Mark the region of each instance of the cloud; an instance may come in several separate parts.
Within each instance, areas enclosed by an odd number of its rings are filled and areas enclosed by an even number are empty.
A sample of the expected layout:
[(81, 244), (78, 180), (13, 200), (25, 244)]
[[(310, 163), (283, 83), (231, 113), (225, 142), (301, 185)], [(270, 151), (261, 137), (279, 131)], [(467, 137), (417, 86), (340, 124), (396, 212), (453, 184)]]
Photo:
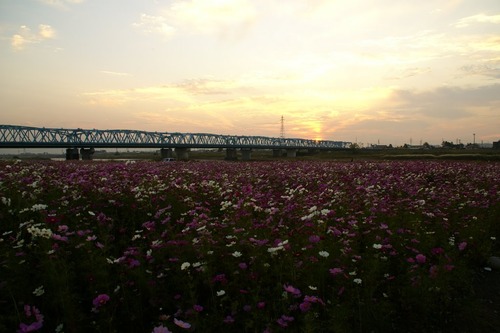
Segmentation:
[(141, 14), (139, 22), (133, 23), (133, 26), (142, 29), (145, 33), (150, 34), (158, 34), (168, 38), (174, 35), (176, 31), (176, 29), (167, 23), (167, 18), (160, 16), (153, 16), (145, 14)]
[(40, 43), (48, 39), (52, 39), (56, 37), (56, 32), (50, 25), (40, 24), (37, 32), (33, 32), (28, 26), (24, 25), (19, 28), (18, 32), (11, 37), (11, 47), (18, 51), (22, 50), (29, 44)]
[(495, 84), (486, 86), (472, 87), (442, 87), (426, 91), (395, 90), (390, 98), (394, 104), (391, 111), (422, 115), (436, 119), (446, 119), (451, 120), (470, 117), (475, 115), (479, 110), (489, 112), (493, 112), (500, 107), (500, 84)]
[(120, 76), (130, 76), (130, 74), (128, 73), (120, 72), (116, 72), (103, 70), (101, 71), (100, 72), (100, 73), (107, 74), (107, 75)]
[(481, 76), (485, 76), (494, 79), (500, 79), (500, 59), (496, 60), (488, 60), (482, 63), (478, 63), (463, 65), (460, 69), (462, 76), (477, 75)]
[(238, 29), (246, 26), (254, 20), (256, 14), (255, 9), (250, 1), (246, 0), (186, 0), (174, 2), (168, 11), (168, 15), (181, 25), (195, 30), (201, 33), (228, 33), (227, 29)]
[(86, 0), (39, 0), (40, 2), (58, 9), (66, 10), (69, 8), (69, 4), (70, 5), (82, 3)]
[(144, 32), (158, 34), (167, 37), (171, 37), (180, 30), (196, 34), (213, 34), (224, 37), (231, 37), (238, 36), (245, 31), (252, 23), (256, 16), (256, 11), (251, 1), (247, 0), (175, 0), (170, 6), (163, 11), (163, 15), (151, 15), (142, 13), (139, 22), (132, 24), (136, 27), (143, 29)]
[(399, 80), (419, 75), (428, 73), (432, 70), (431, 69), (430, 67), (410, 67), (412, 68), (407, 68), (399, 71), (394, 75), (393, 75), (386, 77), (386, 79), (391, 80)]
[(453, 25), (457, 28), (464, 28), (476, 23), (485, 23), (496, 24), (500, 24), (500, 15), (492, 15), (479, 14), (467, 17), (466, 17), (459, 20)]

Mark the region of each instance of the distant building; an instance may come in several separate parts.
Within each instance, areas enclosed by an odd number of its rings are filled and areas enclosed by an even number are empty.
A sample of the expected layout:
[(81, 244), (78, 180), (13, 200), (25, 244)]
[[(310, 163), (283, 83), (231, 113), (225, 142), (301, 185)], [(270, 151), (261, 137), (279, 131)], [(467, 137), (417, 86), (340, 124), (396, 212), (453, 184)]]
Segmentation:
[(377, 144), (373, 144), (369, 147), (372, 149), (389, 149), (393, 148), (392, 144), (386, 145)]
[(500, 140), (496, 142), (493, 142), (493, 149), (500, 149)]

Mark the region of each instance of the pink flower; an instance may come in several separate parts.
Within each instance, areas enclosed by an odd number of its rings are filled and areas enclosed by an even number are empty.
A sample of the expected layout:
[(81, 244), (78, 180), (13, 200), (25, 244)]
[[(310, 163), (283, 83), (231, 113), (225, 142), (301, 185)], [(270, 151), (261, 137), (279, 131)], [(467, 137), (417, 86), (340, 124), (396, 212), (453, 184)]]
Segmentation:
[(333, 268), (329, 270), (330, 274), (333, 274), (331, 275), (335, 276), (343, 272), (344, 271), (340, 268)]
[(426, 256), (422, 254), (417, 254), (415, 258), (418, 263), (420, 264), (424, 264), (426, 261)]
[(100, 294), (93, 300), (93, 304), (96, 309), (107, 303), (110, 299), (110, 297), (106, 294)]
[(300, 296), (301, 295), (301, 291), (298, 289), (290, 285), (285, 285), (283, 286), (285, 290), (286, 291), (296, 296)]
[(192, 325), (188, 323), (177, 319), (175, 317), (174, 320), (174, 324), (184, 329), (189, 329), (191, 326)]
[(465, 249), (467, 246), (467, 242), (463, 241), (465, 242), (461, 242), (458, 246), (459, 251), (461, 251), (465, 250)]

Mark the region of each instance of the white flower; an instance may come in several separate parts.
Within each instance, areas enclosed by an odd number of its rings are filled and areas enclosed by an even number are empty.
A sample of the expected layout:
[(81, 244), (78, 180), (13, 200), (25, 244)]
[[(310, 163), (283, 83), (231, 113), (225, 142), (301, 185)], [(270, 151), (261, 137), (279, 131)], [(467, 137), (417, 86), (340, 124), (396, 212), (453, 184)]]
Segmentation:
[(64, 327), (63, 323), (59, 324), (55, 329), (55, 331), (56, 333), (60, 333), (62, 332)]
[(308, 286), (309, 289), (314, 291), (317, 290), (317, 287), (313, 286)]
[(373, 248), (376, 249), (381, 249), (382, 247), (382, 245), (380, 244), (373, 244)]
[(362, 283), (362, 279), (358, 278), (357, 278), (352, 281), (357, 284), (358, 284), (358, 285)]
[(43, 285), (39, 287), (34, 290), (33, 293), (36, 296), (40, 296), (44, 294), (45, 293)]
[(185, 270), (191, 266), (192, 265), (188, 262), (184, 262), (183, 264), (182, 262), (181, 269), (181, 270)]
[(236, 251), (232, 253), (232, 256), (236, 258), (241, 257), (242, 253), (237, 251)]
[(225, 295), (225, 291), (224, 290), (220, 290), (216, 292), (216, 295), (220, 297), (221, 296)]
[(36, 211), (45, 210), (48, 206), (44, 204), (37, 204), (33, 205), (31, 209), (32, 211)]
[(328, 215), (330, 212), (330, 210), (328, 209), (322, 209), (321, 212), (322, 215)]
[(10, 206), (11, 204), (11, 199), (9, 198), (2, 197), (1, 199), (3, 204), (7, 206)]
[(325, 258), (327, 258), (330, 254), (326, 251), (321, 251), (320, 250), (319, 255)]

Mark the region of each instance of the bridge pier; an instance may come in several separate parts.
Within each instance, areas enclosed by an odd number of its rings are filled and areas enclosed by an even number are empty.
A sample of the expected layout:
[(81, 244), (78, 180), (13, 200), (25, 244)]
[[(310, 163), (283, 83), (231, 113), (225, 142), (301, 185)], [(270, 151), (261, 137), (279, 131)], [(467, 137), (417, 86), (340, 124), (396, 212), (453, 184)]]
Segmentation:
[(281, 157), (282, 151), (282, 149), (273, 149), (273, 156), (274, 158)]
[(160, 153), (162, 159), (167, 158), (172, 158), (174, 157), (173, 150), (170, 148), (161, 148)]
[(227, 148), (226, 151), (226, 155), (225, 160), (237, 160), (237, 150), (234, 148)]
[(242, 156), (242, 160), (251, 160), (252, 149), (250, 148), (242, 148), (241, 150)]
[(189, 158), (188, 152), (188, 148), (181, 148), (177, 147), (179, 148), (175, 148), (175, 153), (178, 160), (188, 160)]
[(66, 151), (66, 160), (79, 160), (79, 157), (78, 148), (67, 148)]
[(288, 157), (296, 157), (297, 151), (297, 149), (286, 149), (287, 158)]
[(92, 147), (90, 148), (81, 148), (80, 150), (80, 154), (82, 158), (82, 160), (91, 160), (93, 159), (93, 155), (95, 151), (96, 150)]

